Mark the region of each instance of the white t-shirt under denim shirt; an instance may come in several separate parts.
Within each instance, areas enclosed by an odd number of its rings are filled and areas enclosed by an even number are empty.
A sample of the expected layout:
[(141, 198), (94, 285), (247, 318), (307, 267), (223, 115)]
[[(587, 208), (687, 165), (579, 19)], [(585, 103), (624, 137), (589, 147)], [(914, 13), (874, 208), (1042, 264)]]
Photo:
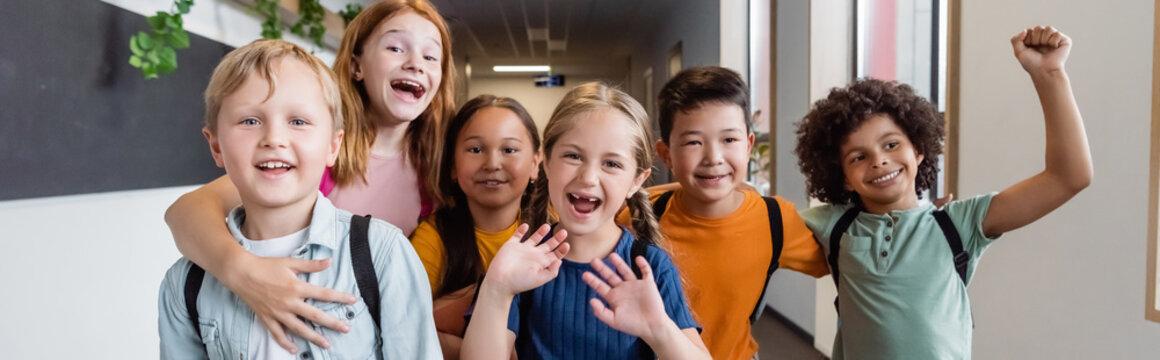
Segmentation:
[[(293, 339), (299, 350), (298, 359), (359, 359), (374, 358), (380, 352), (383, 359), (442, 359), (433, 319), (429, 283), (421, 262), (405, 236), (394, 226), (376, 219), (372, 220), (368, 233), (371, 256), (379, 282), (382, 331), (377, 331), (368, 309), (361, 297), (351, 263), (349, 240), (351, 213), (335, 208), (330, 201), (320, 195), (314, 207), (310, 225), (305, 232), (305, 241), (291, 252), (291, 257), (305, 259), (332, 259), (330, 267), (320, 272), (303, 274), (298, 277), (311, 284), (356, 295), (358, 301), (352, 305), (307, 300), (309, 304), (349, 323), (352, 330), (346, 334), (310, 324), (331, 342), (331, 349), (323, 349), (300, 338)], [(161, 286), (159, 297), (159, 327), (161, 359), (233, 359), (249, 357), (251, 328), (263, 326), (256, 323), (254, 314), (239, 298), (208, 273), (203, 280), (197, 304), (199, 320), (195, 330), (187, 313), (184, 297), (184, 286), (190, 263), (183, 257), (169, 269)], [(246, 244), (239, 228), (245, 216), (244, 209), (236, 208), (226, 220), (232, 234), (252, 252), (253, 242)]]
[[(306, 236), (310, 228), (308, 227), (286, 236), (263, 240), (252, 240), (245, 238), (241, 239), (242, 245), (255, 255), (261, 257), (286, 257), (290, 256), (305, 243)], [(279, 345), (270, 332), (263, 324), (259, 323), (255, 317), (250, 327), (249, 342), (249, 359), (282, 360), (297, 360), (296, 355), (287, 351)], [(287, 335), (293, 336), (289, 331)]]

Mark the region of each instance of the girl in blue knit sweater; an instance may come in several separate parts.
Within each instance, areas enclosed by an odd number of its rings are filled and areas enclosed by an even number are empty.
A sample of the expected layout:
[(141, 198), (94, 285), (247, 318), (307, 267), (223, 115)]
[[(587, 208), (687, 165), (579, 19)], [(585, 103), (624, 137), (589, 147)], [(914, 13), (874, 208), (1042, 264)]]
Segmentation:
[[(528, 225), (523, 225), (497, 253), (480, 287), (474, 312), (466, 332), (461, 354), (464, 359), (509, 359), (513, 351), (522, 359), (620, 359), (658, 356), (662, 358), (710, 358), (686, 304), (677, 269), (657, 243), (661, 240), (647, 195), (640, 187), (651, 172), (650, 126), (643, 108), (626, 93), (596, 82), (580, 85), (568, 93), (554, 111), (544, 133), (544, 160), (525, 218), (542, 227), (524, 240)], [(617, 226), (613, 219), (626, 202), (633, 216), (632, 230)], [(550, 212), (559, 223), (553, 229), (547, 225)], [(631, 257), (635, 267), (624, 262)]]

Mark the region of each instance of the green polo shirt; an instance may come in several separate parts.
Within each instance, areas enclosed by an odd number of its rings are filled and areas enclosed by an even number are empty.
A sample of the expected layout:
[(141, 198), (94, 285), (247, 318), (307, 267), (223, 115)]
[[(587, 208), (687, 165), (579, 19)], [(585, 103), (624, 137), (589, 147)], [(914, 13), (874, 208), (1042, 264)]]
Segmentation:
[[(921, 202), (917, 207), (881, 215), (863, 212), (858, 215), (840, 241), (838, 264), (842, 274), (838, 285), (840, 324), (833, 350), (833, 359), (969, 359), (971, 355), (972, 317), (966, 288), (955, 271), (952, 253), (937, 222), (931, 213), (935, 208), (928, 202)], [(980, 256), (993, 240), (984, 236), (981, 225), (993, 197), (993, 193), (946, 204), (945, 209), (961, 237), (964, 248), (971, 256), (967, 271), (968, 282), (973, 275)], [(823, 205), (806, 210), (802, 216), (828, 256), (830, 233), (838, 219), (850, 206)]]

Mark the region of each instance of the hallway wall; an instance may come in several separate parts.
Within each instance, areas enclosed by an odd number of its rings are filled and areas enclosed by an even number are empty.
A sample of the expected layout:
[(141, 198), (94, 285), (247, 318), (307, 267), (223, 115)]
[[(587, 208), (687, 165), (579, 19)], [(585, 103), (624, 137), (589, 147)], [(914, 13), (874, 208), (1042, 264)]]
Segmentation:
[(1145, 259), (1149, 154), (1150, 94), (1153, 36), (1153, 1), (1070, 1), (1065, 4), (1044, 0), (1030, 1), (962, 0), (961, 169), (959, 198), (1000, 190), (1039, 171), (1043, 167), (1044, 133), (1042, 116), (1032, 84), (1012, 54), (1009, 38), (1021, 28), (1040, 24), (1057, 26), (1074, 39), (1075, 45), (1067, 65), (1089, 137), (1095, 169), (1093, 184), (1057, 211), (1029, 226), (1005, 235), (987, 252), (969, 289), (975, 316), (974, 357), (980, 359), (1154, 359), (1160, 352), (1160, 324), (1144, 321)]

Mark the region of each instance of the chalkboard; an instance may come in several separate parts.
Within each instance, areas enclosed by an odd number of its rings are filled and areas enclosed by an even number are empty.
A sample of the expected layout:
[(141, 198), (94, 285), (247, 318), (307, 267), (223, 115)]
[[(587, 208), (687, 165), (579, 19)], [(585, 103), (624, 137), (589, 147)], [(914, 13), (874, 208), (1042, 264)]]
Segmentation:
[(144, 16), (95, 0), (44, 1), (26, 0), (0, 0), (0, 187), (0, 200), (195, 184), (204, 183), (225, 173), (215, 166), (200, 130), (204, 120), (203, 92), (214, 67), (231, 47), (191, 34), (191, 48), (178, 51), (179, 70), (158, 79), (144, 80), (139, 70), (128, 65), (130, 35), (149, 28)]

